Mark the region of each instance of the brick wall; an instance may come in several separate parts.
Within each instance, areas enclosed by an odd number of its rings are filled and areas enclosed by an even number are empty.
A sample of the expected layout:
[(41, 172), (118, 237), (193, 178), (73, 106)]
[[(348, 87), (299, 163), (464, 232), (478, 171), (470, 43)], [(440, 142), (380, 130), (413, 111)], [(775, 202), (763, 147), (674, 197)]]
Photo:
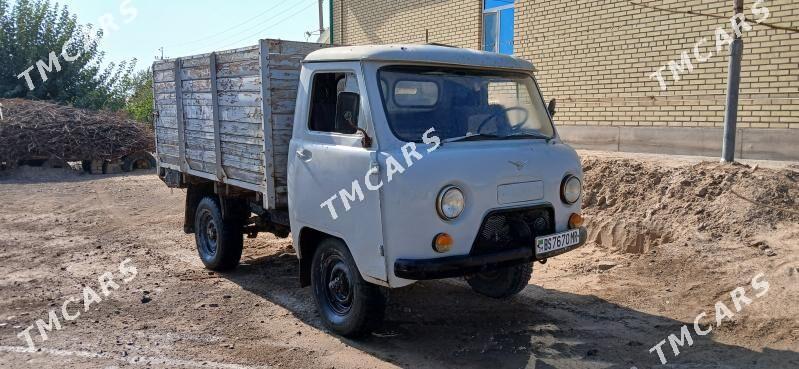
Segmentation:
[(478, 0), (333, 0), (335, 43), (351, 45), (364, 44), (413, 43), (418, 44), (429, 42), (476, 49), (480, 47), (482, 3)]
[[(650, 8), (622, 0), (516, 0), (515, 39), (515, 55), (533, 61), (538, 67), (537, 75), (545, 98), (558, 98), (557, 124), (563, 125), (673, 127), (719, 127), (723, 125), (728, 56), (727, 46), (715, 54), (715, 29), (720, 26), (730, 33), (731, 1), (709, 0), (634, 0), (671, 11)], [(424, 43), (426, 30), (430, 41), (477, 49), (481, 43), (481, 0), (334, 0), (335, 42), (341, 44)], [(739, 115), (739, 128), (799, 128), (799, 33), (755, 24), (753, 30), (744, 32), (744, 54)], [(799, 28), (799, 3), (794, 0), (774, 0), (763, 3), (771, 12), (766, 22), (782, 27)], [(680, 74), (680, 81), (674, 81), (668, 68), (662, 72), (668, 89), (663, 92), (656, 80), (648, 76), (669, 61), (678, 61), (682, 51), (688, 51), (694, 70)], [(693, 53), (694, 44), (704, 36), (708, 42), (699, 49), (703, 57), (710, 50), (714, 55), (704, 62), (697, 61)], [(745, 16), (753, 18), (750, 0), (745, 1)], [(701, 12), (719, 17), (679, 13), (683, 11)]]
[[(709, 40), (698, 49), (702, 56), (715, 51), (715, 28), (722, 27), (730, 33), (731, 1), (707, 0), (678, 1), (674, 0), (644, 1), (647, 5), (679, 11), (690, 11), (716, 15), (720, 18), (671, 12), (634, 5), (627, 1), (609, 0), (551, 1), (531, 0), (516, 0), (515, 52), (517, 56), (535, 61), (539, 71), (537, 75), (545, 96), (559, 98), (558, 123), (580, 125), (723, 127), (728, 58), (727, 46), (704, 62), (696, 61), (693, 50), (696, 41), (704, 37)], [(799, 128), (799, 33), (754, 25), (753, 30), (744, 33), (744, 52), (738, 127), (779, 128)], [(799, 29), (799, 4), (794, 0), (765, 1), (771, 15), (764, 22)], [(656, 79), (650, 79), (649, 75), (670, 61), (679, 61), (682, 51), (688, 51), (694, 70), (680, 74), (680, 81), (674, 81), (670, 69), (662, 71), (668, 90), (662, 91)], [(745, 1), (745, 16), (752, 19), (751, 1)]]

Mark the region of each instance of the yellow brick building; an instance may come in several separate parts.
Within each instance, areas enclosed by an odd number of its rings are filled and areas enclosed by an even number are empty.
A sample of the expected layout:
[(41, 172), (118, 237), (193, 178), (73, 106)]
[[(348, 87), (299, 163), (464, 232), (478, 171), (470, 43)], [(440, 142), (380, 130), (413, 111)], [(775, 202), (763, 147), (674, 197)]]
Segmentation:
[[(332, 0), (333, 42), (339, 44), (440, 43), (461, 47), (505, 52), (534, 62), (537, 67), (537, 76), (545, 97), (558, 99), (557, 125), (563, 138), (578, 147), (639, 152), (654, 152), (720, 156), (729, 49), (725, 44), (716, 52), (716, 28), (731, 32), (732, 1), (706, 0), (484, 0)], [(792, 0), (758, 1), (746, 0), (743, 12), (753, 29), (742, 31), (744, 46), (737, 139), (737, 157), (799, 160), (799, 2)], [(665, 91), (653, 74), (661, 68)], [(683, 51), (688, 55), (691, 65), (679, 65)], [(671, 69), (678, 71), (676, 81)]]

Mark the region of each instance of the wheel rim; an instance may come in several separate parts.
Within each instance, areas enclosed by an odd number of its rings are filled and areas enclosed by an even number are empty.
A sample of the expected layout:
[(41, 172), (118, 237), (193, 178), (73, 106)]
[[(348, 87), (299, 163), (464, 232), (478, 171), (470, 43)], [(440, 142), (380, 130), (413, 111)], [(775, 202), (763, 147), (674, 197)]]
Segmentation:
[(206, 209), (203, 209), (200, 215), (199, 229), (196, 230), (199, 234), (202, 240), (201, 245), (202, 252), (210, 257), (214, 256), (217, 250), (218, 232), (218, 228), (210, 211)]
[(331, 255), (326, 258), (323, 270), (323, 286), (326, 299), (332, 310), (338, 315), (345, 315), (352, 309), (353, 293), (353, 287), (349, 269), (342, 258), (338, 255)]

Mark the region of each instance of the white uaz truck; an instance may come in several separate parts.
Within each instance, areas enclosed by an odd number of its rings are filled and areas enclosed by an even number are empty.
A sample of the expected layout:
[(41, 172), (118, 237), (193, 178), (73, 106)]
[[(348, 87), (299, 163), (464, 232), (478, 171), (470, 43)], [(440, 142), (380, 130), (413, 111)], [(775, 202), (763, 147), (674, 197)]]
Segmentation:
[(184, 229), (194, 234), (199, 254), (206, 268), (225, 272), (239, 264), (244, 237), (267, 231), (284, 238), (291, 234), (299, 262), (300, 285), (311, 287), (325, 325), (338, 334), (354, 337), (375, 328), (382, 320), (388, 289), (406, 286), (420, 280), (463, 276), (476, 292), (499, 299), (517, 294), (528, 284), (534, 263), (579, 247), (588, 237), (580, 213), (582, 169), (576, 152), (560, 140), (552, 122), (554, 100), (546, 107), (533, 74), (533, 64), (510, 56), (435, 45), (327, 47), (317, 44), (262, 39), (258, 46), (155, 62), (153, 66), (158, 174), (169, 187), (187, 189)]

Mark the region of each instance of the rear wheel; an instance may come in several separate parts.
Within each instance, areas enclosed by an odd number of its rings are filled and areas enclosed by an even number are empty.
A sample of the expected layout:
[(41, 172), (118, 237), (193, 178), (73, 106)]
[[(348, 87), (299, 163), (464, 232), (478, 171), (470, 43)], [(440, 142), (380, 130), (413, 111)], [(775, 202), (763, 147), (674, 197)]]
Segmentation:
[(385, 309), (386, 299), (379, 287), (363, 280), (352, 257), (345, 244), (338, 239), (331, 238), (321, 241), (312, 260), (312, 286), (315, 300), (325, 326), (335, 333), (348, 337), (357, 337), (370, 332), (382, 324)]
[(533, 263), (525, 263), (508, 267), (492, 271), (475, 274), (466, 278), (467, 282), (475, 292), (489, 297), (501, 299), (510, 297), (519, 293), (527, 286), (532, 275)]
[(211, 197), (205, 197), (200, 202), (195, 213), (195, 239), (199, 255), (206, 268), (217, 271), (225, 271), (235, 268), (238, 264), (242, 253), (243, 243), (243, 236), (240, 222), (233, 220), (227, 220), (223, 219), (218, 201)]

